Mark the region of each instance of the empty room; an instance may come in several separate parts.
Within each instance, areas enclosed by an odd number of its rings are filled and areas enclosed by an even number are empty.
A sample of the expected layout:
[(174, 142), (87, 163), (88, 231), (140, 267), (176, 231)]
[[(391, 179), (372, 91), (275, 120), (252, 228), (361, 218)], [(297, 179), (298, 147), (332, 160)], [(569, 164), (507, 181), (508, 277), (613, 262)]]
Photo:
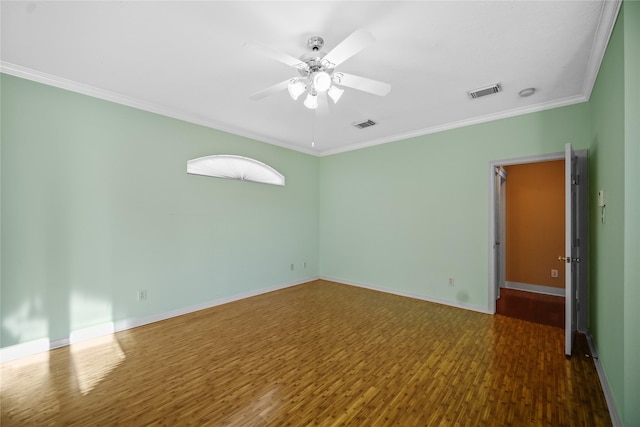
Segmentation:
[(496, 1), (234, 1), (1, 1), (0, 6), (0, 263), (0, 423), (4, 426), (75, 425), (356, 426), (640, 426), (640, 121), (640, 2), (625, 0)]

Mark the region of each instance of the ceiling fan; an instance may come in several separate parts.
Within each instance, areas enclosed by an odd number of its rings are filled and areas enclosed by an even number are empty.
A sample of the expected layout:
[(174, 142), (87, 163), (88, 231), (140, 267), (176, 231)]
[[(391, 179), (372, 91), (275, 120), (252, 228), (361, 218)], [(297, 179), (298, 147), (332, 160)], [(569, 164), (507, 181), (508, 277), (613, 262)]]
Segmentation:
[(326, 95), (336, 104), (344, 92), (340, 85), (380, 96), (384, 96), (388, 94), (391, 88), (390, 84), (359, 76), (337, 71), (334, 69), (345, 61), (361, 51), (375, 41), (374, 37), (369, 32), (362, 30), (356, 30), (328, 53), (321, 51), (324, 44), (323, 38), (318, 36), (309, 37), (307, 45), (310, 51), (298, 58), (265, 46), (250, 44), (244, 45), (261, 54), (293, 67), (297, 70), (300, 76), (293, 77), (255, 93), (249, 97), (253, 100), (258, 100), (280, 91), (287, 89), (291, 97), (296, 101), (303, 93), (308, 92), (304, 104), (307, 108), (315, 110), (319, 105), (319, 99), (322, 104), (327, 104)]

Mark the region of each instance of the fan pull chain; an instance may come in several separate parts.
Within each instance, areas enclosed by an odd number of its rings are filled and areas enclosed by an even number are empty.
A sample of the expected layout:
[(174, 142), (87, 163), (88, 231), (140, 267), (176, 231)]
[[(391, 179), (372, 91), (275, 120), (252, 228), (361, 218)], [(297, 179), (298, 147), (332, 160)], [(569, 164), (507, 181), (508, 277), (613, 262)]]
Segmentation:
[(314, 148), (315, 148), (315, 124), (316, 116), (315, 112), (314, 112), (312, 120), (312, 136), (311, 147)]

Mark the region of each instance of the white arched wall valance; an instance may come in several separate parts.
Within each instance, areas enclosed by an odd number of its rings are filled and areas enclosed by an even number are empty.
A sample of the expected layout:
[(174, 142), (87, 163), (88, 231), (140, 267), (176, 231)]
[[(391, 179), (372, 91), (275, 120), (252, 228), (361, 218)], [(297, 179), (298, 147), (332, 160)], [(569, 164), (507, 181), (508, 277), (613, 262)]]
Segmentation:
[(187, 173), (192, 174), (221, 178), (255, 182), (283, 186), (285, 185), (285, 179), (283, 175), (270, 166), (251, 158), (233, 155), (212, 155), (189, 160), (187, 163)]

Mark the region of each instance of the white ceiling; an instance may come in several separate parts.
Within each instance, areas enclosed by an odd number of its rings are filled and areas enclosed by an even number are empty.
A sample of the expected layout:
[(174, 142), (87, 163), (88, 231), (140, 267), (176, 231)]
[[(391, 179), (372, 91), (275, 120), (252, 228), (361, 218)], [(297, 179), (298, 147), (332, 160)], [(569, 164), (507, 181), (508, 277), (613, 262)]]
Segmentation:
[[(588, 100), (620, 5), (619, 1), (439, 1), (205, 2), (170, 1), (46, 2), (2, 1), (1, 63), (4, 72), (126, 104), (312, 154), (325, 155), (496, 119)], [(299, 74), (295, 69), (244, 47), (244, 43), (259, 43), (298, 57), (307, 52), (306, 39), (317, 34), (324, 38), (326, 53), (358, 28), (371, 32), (377, 42), (338, 66), (336, 70), (391, 83), (392, 90), (385, 98), (347, 88), (339, 104), (331, 105), (328, 114), (319, 115), (291, 99), (285, 90), (258, 101), (249, 100), (251, 94)], [(497, 94), (472, 100), (467, 91), (500, 82), (504, 90)], [(519, 90), (534, 86), (538, 93), (526, 99), (518, 96)], [(351, 124), (370, 119), (378, 125), (360, 130)]]

